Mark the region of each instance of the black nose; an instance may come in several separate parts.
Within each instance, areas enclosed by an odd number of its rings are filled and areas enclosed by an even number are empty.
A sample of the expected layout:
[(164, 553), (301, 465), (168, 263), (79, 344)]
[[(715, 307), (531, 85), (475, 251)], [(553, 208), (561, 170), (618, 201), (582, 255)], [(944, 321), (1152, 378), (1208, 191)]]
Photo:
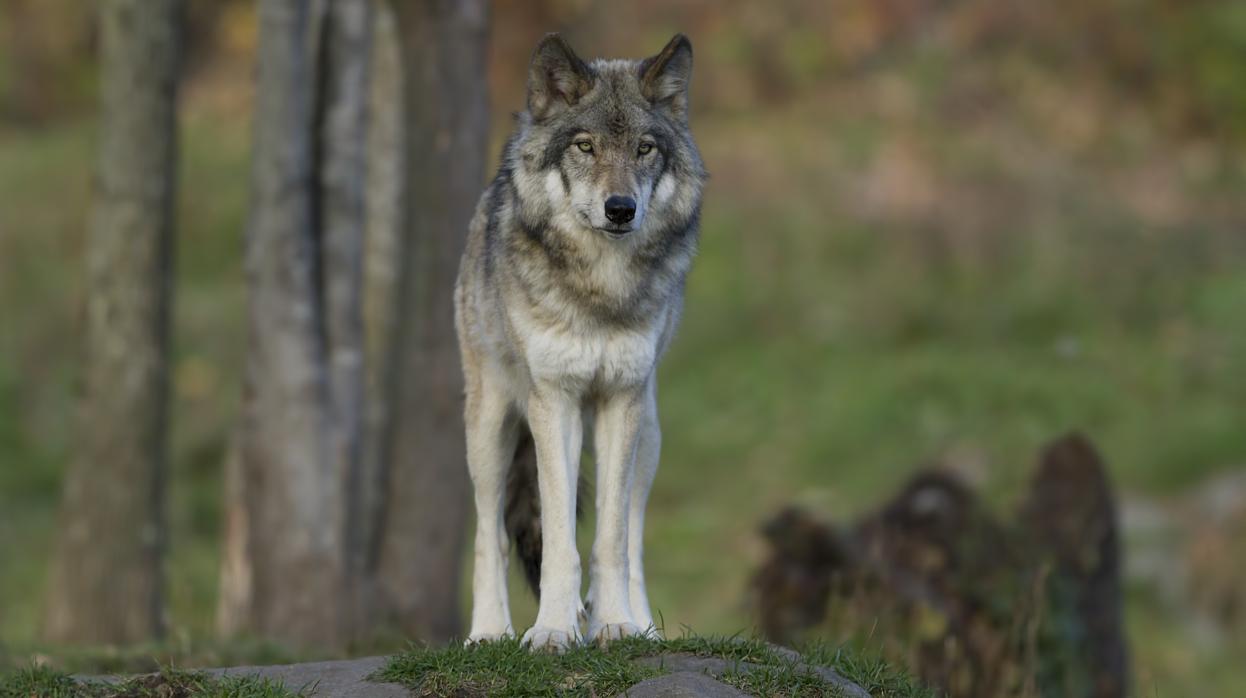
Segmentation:
[(635, 202), (632, 198), (618, 195), (612, 195), (605, 202), (605, 213), (607, 218), (612, 222), (618, 224), (630, 222), (635, 217), (636, 206)]

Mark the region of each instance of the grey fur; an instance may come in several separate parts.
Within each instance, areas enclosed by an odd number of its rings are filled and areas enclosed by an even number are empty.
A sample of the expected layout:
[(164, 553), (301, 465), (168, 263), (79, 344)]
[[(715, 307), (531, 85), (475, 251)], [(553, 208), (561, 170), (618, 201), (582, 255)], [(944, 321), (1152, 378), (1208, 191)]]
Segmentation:
[[(688, 88), (692, 65), (691, 44), (679, 34), (657, 55), (645, 60), (581, 60), (558, 35), (548, 35), (537, 47), (530, 67), (527, 110), (518, 115), (499, 170), (481, 198), (470, 229), (456, 289), (456, 316), (466, 381), (469, 458), (483, 534), (477, 536), (477, 565), (498, 565), (494, 527), (501, 519), (516, 539), (530, 579), (551, 580), (539, 568), (546, 507), (523, 501), (544, 492), (530, 478), (549, 477), (540, 446), (563, 427), (536, 421), (535, 413), (573, 401), (584, 416), (570, 415), (572, 428), (593, 430), (594, 415), (616, 410), (613, 426), (597, 426), (612, 439), (620, 433), (624, 473), (614, 487), (598, 484), (598, 506), (617, 512), (620, 505), (601, 498), (632, 484), (631, 459), (639, 448), (652, 463), (634, 491), (642, 512), (659, 446), (652, 374), (679, 321), (686, 275), (696, 249), (704, 168), (688, 125)], [(502, 634), (500, 615), (510, 616), (505, 599), (491, 599), (500, 610), (473, 610), (473, 638)], [(618, 224), (603, 214), (605, 200), (614, 195), (635, 200), (635, 218)], [(510, 462), (532, 452), (529, 432), (535, 438), (537, 467), (521, 467), (506, 477)], [(478, 574), (474, 591), (497, 590)], [(503, 496), (499, 476), (507, 488), (505, 515), (495, 510)], [(565, 646), (564, 640), (548, 639), (552, 646)]]

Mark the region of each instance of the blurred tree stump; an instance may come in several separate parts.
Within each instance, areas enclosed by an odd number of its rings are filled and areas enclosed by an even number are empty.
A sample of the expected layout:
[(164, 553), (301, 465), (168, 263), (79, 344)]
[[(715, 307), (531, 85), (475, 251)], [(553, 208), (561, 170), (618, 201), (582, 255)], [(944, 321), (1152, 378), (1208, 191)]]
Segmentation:
[(1021, 513), (1021, 524), (1046, 556), (1053, 569), (1053, 582), (1059, 585), (1051, 593), (1068, 595), (1062, 601), (1082, 626), (1082, 630), (1070, 649), (1083, 659), (1090, 687), (1080, 694), (1106, 698), (1126, 695), (1128, 686), (1127, 654), (1121, 612), (1121, 554), (1116, 509), (1103, 462), (1091, 443), (1082, 435), (1072, 435), (1049, 444), (1044, 450)]
[(937, 471), (921, 472), (880, 508), (842, 532), (797, 509), (787, 509), (762, 528), (771, 554), (752, 582), (762, 630), (774, 641), (791, 642), (818, 627), (849, 629), (836, 638), (846, 640), (853, 630), (870, 626), (873, 641), (882, 639), (891, 653), (901, 655), (924, 680), (956, 697), (1041, 696), (1123, 697), (1128, 691), (1128, 661), (1121, 616), (1120, 557), (1115, 507), (1103, 463), (1087, 438), (1073, 434), (1052, 442), (1042, 452), (1030, 489), (1015, 521), (1002, 522), (955, 476)]

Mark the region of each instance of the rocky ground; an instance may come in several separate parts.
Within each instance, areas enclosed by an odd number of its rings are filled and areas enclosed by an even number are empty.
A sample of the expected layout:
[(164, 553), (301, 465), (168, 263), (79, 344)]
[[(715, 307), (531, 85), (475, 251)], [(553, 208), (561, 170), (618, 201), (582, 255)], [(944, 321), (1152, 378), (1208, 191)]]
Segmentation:
[[(202, 674), (215, 678), (252, 678), (280, 684), (286, 689), (299, 695), (321, 698), (398, 698), (440, 694), (411, 688), (401, 683), (387, 682), (376, 677), (389, 663), (390, 657), (375, 657), (271, 666), (246, 666), (202, 670)], [(721, 678), (774, 671), (774, 666), (738, 660), (679, 652), (634, 659), (637, 666), (663, 673), (635, 684), (618, 694), (632, 698), (655, 698), (662, 696), (693, 698), (731, 698), (755, 695), (744, 691)], [(782, 648), (774, 648), (774, 652), (805, 674), (802, 694), (826, 695), (847, 698), (870, 698), (871, 693), (829, 668), (805, 664), (799, 654)], [(460, 698), (491, 695), (491, 690), (454, 688), (450, 694)], [(108, 677), (105, 682), (122, 682), (120, 677)], [(816, 684), (820, 684), (826, 691), (818, 692)]]

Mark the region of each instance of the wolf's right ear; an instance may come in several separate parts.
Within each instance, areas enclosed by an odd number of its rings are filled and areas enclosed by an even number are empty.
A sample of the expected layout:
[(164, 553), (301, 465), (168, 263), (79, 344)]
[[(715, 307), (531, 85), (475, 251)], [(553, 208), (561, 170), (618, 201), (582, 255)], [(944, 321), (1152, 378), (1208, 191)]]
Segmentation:
[(688, 92), (692, 68), (692, 46), (688, 38), (682, 34), (676, 34), (658, 55), (648, 58), (641, 62), (639, 70), (642, 94), (654, 105), (663, 105), (678, 118), (686, 120), (688, 113)]
[(557, 33), (550, 33), (543, 38), (534, 52), (529, 69), (527, 103), (529, 112), (535, 120), (543, 120), (576, 103), (591, 89), (593, 81), (592, 71)]

